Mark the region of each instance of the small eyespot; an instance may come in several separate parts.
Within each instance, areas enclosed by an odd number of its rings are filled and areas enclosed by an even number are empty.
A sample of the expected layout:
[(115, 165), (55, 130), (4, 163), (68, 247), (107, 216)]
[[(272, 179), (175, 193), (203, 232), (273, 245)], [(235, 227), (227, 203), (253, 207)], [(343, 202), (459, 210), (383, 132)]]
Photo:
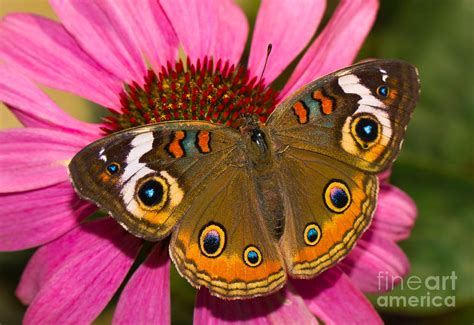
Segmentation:
[(377, 119), (373, 115), (369, 114), (361, 114), (354, 118), (351, 124), (351, 133), (354, 138), (361, 147), (366, 150), (376, 144), (380, 140), (381, 134), (381, 126)]
[(312, 246), (316, 245), (320, 240), (321, 238), (322, 233), (320, 228), (317, 224), (313, 223), (306, 225), (304, 232), (304, 240), (307, 245)]
[(203, 254), (208, 257), (214, 258), (220, 255), (223, 251), (225, 247), (226, 241), (226, 236), (225, 232), (224, 227), (218, 224), (212, 223), (204, 227), (200, 232), (199, 239), (200, 249)]
[(332, 211), (337, 213), (341, 213), (345, 211), (349, 206), (351, 202), (351, 195), (349, 190), (346, 184), (339, 180), (331, 180), (326, 187), (324, 194), (324, 201), (327, 207)]
[(382, 97), (388, 97), (389, 93), (389, 87), (384, 85), (383, 86), (379, 86), (377, 89), (377, 94)]
[(142, 208), (146, 209), (161, 210), (165, 204), (168, 198), (169, 187), (165, 179), (157, 176), (145, 179), (140, 182), (138, 186), (137, 195), (138, 199), (141, 204)]
[(117, 163), (114, 162), (110, 164), (106, 167), (107, 172), (111, 175), (115, 174), (116, 173), (120, 170), (120, 165)]
[(255, 246), (249, 245), (251, 246), (247, 246), (245, 250), (244, 249), (243, 257), (245, 264), (251, 267), (256, 267), (260, 265), (262, 263), (263, 259), (262, 255), (260, 250)]

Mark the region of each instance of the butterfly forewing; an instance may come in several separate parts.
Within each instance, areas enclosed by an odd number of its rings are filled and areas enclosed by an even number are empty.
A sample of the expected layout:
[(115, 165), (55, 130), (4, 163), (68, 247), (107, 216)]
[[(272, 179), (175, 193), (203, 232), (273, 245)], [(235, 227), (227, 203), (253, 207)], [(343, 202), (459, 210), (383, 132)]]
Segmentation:
[(287, 99), (278, 107), (270, 117), (268, 123), (274, 141), (331, 157), (349, 165), (370, 173), (378, 173), (389, 167), (397, 156), (406, 131), (406, 127), (419, 96), (419, 82), (416, 68), (406, 62), (393, 60), (374, 60), (341, 70), (309, 84)]
[(96, 141), (84, 149), (74, 157), (69, 166), (70, 175), (74, 186), (79, 195), (94, 202), (105, 210), (129, 231), (139, 237), (154, 241), (161, 239), (168, 235), (173, 227), (199, 192), (227, 166), (223, 163), (236, 149), (240, 141), (240, 134), (229, 128), (205, 122), (167, 122), (123, 131)]

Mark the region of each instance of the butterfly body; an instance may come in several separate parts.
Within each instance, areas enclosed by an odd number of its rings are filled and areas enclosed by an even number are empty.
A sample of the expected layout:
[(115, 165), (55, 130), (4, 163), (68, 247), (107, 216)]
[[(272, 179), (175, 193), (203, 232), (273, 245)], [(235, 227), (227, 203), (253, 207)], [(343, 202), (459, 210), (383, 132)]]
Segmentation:
[(398, 154), (410, 116), (418, 97), (419, 83), (416, 68), (404, 62), (393, 60), (377, 60), (346, 68), (308, 84), (280, 104), (264, 124), (249, 116), (243, 116), (238, 129), (201, 121), (177, 121), (154, 124), (118, 132), (95, 142), (84, 149), (72, 160), (69, 169), (74, 187), (81, 196), (94, 202), (109, 213), (132, 234), (150, 241), (160, 240), (171, 234), (170, 255), (178, 271), (195, 287), (207, 286), (212, 294), (228, 299), (243, 299), (271, 293), (282, 287), (289, 276), (300, 278), (314, 277), (346, 256), (370, 224), (376, 204), (378, 185), (376, 174), (388, 168)]

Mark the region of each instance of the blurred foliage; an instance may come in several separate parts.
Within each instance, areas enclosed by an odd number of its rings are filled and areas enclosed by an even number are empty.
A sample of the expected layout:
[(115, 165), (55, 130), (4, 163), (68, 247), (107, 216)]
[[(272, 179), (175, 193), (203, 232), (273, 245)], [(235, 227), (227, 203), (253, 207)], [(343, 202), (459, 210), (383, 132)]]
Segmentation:
[(405, 59), (416, 65), (420, 72), (422, 91), (421, 99), (414, 114), (400, 160), (422, 167), (439, 171), (443, 173), (455, 174), (459, 177), (473, 180), (474, 154), (472, 144), (472, 127), (474, 120), (474, 98), (473, 94), (474, 80), (473, 70), (474, 46), (473, 21), (474, 1), (430, 1), (412, 0), (396, 2), (383, 0), (380, 14), (374, 30), (366, 44), (364, 56), (393, 57)]
[[(401, 155), (394, 167), (392, 182), (412, 196), (419, 208), (419, 216), (411, 237), (401, 244), (412, 264), (411, 274), (424, 278), (433, 275), (449, 275), (454, 270), (458, 277), (455, 290), (435, 293), (441, 295), (456, 295), (456, 308), (391, 308), (381, 309), (384, 320), (388, 323), (427, 324), (471, 323), (474, 318), (474, 289), (471, 277), (474, 273), (474, 241), (472, 237), (474, 230), (474, 201), (472, 197), (474, 190), (474, 160), (472, 127), (474, 123), (474, 94), (473, 65), (474, 51), (473, 0), (412, 0), (396, 1), (382, 0), (380, 11), (376, 24), (358, 58), (372, 57), (405, 59), (419, 68), (422, 85), (422, 94), (420, 102), (415, 111)], [(24, 308), (14, 297), (14, 290), (22, 270), (32, 252), (0, 253), (0, 324), (15, 324), (20, 322)], [(175, 324), (191, 323), (195, 291), (172, 269), (172, 317)], [(252, 27), (257, 13), (258, 1), (241, 1)], [(113, 301), (95, 323), (106, 324), (110, 322), (113, 311)], [(399, 296), (426, 295), (426, 290), (411, 291), (399, 288), (390, 294)], [(277, 84), (281, 85), (288, 76), (291, 66)], [(330, 3), (329, 8), (334, 9), (334, 3)], [(329, 11), (324, 21), (331, 16)], [(372, 297), (374, 303), (378, 297)]]

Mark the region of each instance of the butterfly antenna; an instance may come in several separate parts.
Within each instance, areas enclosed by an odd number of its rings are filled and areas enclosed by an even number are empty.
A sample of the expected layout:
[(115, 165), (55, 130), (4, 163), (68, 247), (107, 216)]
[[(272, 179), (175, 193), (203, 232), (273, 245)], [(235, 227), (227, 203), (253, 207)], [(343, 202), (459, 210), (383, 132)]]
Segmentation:
[(267, 47), (267, 52), (263, 69), (258, 83), (260, 83), (261, 82), (267, 65), (270, 54), (272, 50), (272, 45), (270, 42)]

